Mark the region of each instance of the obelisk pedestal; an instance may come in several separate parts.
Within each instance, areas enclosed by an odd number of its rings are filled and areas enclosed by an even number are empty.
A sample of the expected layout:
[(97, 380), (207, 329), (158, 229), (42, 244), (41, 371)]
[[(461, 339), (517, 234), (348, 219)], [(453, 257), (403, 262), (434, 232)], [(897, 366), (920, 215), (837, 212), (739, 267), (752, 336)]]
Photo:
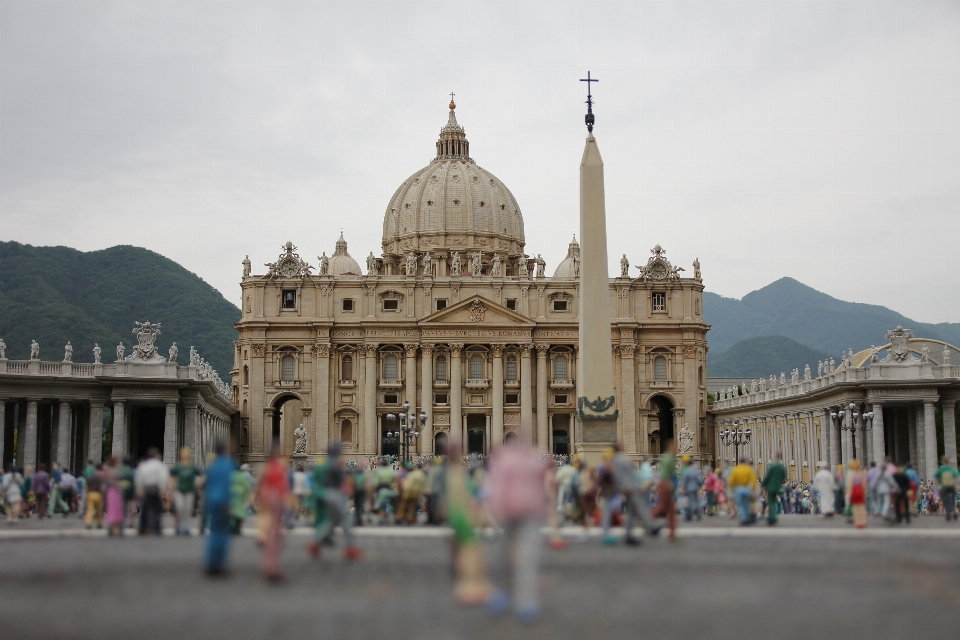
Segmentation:
[(599, 461), (604, 451), (618, 441), (617, 426), (618, 411), (614, 387), (608, 274), (603, 163), (592, 131), (587, 138), (580, 169), (580, 238), (581, 242), (580, 303), (576, 450), (592, 464)]

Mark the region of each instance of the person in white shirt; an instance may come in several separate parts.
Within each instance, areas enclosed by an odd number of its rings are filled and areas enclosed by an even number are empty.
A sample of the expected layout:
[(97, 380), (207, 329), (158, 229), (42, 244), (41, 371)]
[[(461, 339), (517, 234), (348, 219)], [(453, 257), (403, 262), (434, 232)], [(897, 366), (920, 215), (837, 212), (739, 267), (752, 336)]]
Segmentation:
[(153, 533), (160, 536), (161, 530), (161, 516), (163, 508), (162, 498), (166, 493), (169, 482), (169, 471), (160, 459), (159, 451), (155, 448), (150, 448), (147, 453), (147, 457), (139, 464), (135, 473), (135, 488), (137, 496), (141, 501), (140, 535)]

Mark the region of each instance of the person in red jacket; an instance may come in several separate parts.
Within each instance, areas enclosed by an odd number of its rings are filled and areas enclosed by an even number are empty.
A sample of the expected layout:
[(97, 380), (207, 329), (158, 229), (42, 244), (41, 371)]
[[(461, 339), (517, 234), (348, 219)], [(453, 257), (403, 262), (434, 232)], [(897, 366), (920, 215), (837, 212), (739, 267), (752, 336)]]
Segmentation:
[(272, 449), (265, 469), (259, 483), (257, 493), (261, 508), (267, 512), (267, 528), (264, 544), (264, 557), (263, 566), (266, 579), (275, 582), (280, 581), (285, 577), (279, 566), (279, 557), (282, 545), (284, 508), (290, 492), (286, 463), (279, 458), (279, 447), (275, 444)]

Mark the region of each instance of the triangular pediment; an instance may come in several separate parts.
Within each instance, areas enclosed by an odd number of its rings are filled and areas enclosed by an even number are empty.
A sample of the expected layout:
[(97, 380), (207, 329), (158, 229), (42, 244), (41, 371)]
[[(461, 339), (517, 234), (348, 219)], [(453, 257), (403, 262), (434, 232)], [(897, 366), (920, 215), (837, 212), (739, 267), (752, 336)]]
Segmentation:
[(495, 302), (480, 295), (474, 295), (445, 309), (436, 312), (421, 319), (419, 323), (432, 325), (441, 324), (490, 325), (517, 325), (534, 326), (536, 323), (530, 319)]

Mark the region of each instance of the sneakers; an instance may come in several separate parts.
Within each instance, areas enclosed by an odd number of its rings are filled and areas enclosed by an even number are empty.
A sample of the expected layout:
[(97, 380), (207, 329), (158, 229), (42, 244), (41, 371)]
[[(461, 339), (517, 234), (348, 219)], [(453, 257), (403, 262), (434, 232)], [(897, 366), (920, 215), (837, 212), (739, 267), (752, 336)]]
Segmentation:
[(311, 541), (306, 544), (306, 549), (309, 555), (313, 558), (319, 558), (321, 549), (319, 544), (315, 541)]
[(602, 544), (606, 546), (611, 546), (616, 545), (618, 541), (617, 538), (611, 535), (603, 536)]
[(354, 546), (350, 546), (345, 548), (344, 555), (346, 560), (352, 561), (360, 559), (362, 555), (362, 550), (358, 547)]

